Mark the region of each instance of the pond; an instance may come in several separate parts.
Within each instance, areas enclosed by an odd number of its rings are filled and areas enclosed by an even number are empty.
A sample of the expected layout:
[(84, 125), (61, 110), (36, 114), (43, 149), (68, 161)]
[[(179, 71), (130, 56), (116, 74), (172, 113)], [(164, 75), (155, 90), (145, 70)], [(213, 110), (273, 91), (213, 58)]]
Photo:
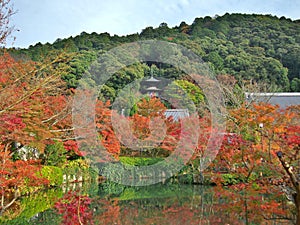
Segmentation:
[[(181, 224), (179, 225), (199, 224), (292, 224), (288, 221), (280, 220), (269, 220), (265, 219), (261, 216), (262, 202), (266, 202), (266, 196), (255, 196), (255, 194), (247, 195), (247, 193), (235, 195), (231, 192), (228, 194), (224, 188), (221, 189), (215, 186), (210, 186), (186, 184), (182, 184), (175, 182), (160, 183), (148, 186), (138, 187), (133, 187), (125, 186), (111, 182), (107, 181), (97, 184), (84, 184), (80, 183), (74, 184), (68, 187), (52, 189), (25, 197), (21, 200), (18, 206), (14, 208), (15, 217), (10, 214), (11, 220), (2, 221), (2, 224), (12, 224), (16, 225), (37, 224), (50, 225), (61, 224), (129, 224), (155, 224), (159, 225), (170, 224)], [(281, 215), (276, 208), (270, 213), (269, 209), (266, 215), (274, 215), (277, 213)]]

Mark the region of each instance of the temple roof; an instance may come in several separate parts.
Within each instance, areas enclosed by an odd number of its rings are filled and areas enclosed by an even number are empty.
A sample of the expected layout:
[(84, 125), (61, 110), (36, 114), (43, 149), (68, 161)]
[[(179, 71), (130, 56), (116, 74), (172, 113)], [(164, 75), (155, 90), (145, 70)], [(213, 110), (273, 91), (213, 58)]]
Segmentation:
[(164, 114), (166, 118), (172, 117), (174, 121), (178, 121), (183, 118), (188, 117), (189, 117), (189, 113), (188, 109), (169, 109), (165, 111)]
[(148, 91), (161, 91), (161, 89), (159, 89), (156, 87), (149, 87), (145, 89)]
[(150, 76), (152, 77), (144, 81), (147, 82), (159, 82), (161, 81), (157, 79), (152, 76)]
[(247, 101), (252, 102), (252, 101), (257, 102), (266, 102), (274, 105), (278, 105), (282, 108), (284, 108), (293, 105), (300, 105), (300, 93), (298, 92), (291, 93), (293, 92), (289, 93), (245, 93), (246, 99)]

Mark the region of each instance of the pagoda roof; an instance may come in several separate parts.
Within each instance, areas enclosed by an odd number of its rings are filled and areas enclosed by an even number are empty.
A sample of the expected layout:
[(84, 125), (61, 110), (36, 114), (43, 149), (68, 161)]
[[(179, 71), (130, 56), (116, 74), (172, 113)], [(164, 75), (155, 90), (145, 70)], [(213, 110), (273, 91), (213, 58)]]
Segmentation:
[(159, 82), (161, 81), (157, 79), (152, 76), (150, 76), (152, 77), (144, 81), (147, 82)]
[(151, 86), (153, 87), (149, 87), (145, 90), (150, 91), (161, 91), (161, 89), (159, 89), (156, 87)]

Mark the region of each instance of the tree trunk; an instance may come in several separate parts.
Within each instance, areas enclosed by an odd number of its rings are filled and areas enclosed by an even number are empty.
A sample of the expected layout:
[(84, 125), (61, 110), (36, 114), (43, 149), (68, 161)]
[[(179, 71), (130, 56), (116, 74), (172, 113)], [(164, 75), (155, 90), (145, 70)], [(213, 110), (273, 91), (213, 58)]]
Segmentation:
[(295, 198), (296, 212), (297, 213), (296, 216), (296, 225), (300, 225), (300, 194), (299, 192), (295, 194)]
[(293, 168), (288, 163), (284, 161), (282, 152), (280, 151), (279, 150), (276, 154), (281, 163), (283, 167), (287, 173), (293, 186), (295, 193), (293, 196), (296, 207), (296, 225), (300, 225), (300, 184), (299, 177), (293, 172)]

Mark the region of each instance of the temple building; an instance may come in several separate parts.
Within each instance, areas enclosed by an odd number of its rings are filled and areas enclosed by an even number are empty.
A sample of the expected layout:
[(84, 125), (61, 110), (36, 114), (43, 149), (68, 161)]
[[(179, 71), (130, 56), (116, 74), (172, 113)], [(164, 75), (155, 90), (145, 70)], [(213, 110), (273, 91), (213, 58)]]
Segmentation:
[[(160, 84), (161, 80), (159, 80), (153, 77), (153, 75), (151, 75), (151, 77), (143, 82), (144, 86), (144, 90), (143, 92), (148, 94), (151, 98), (154, 97), (160, 98), (160, 95), (163, 90), (159, 88), (158, 88)], [(189, 117), (189, 110), (187, 109), (167, 109), (164, 113), (165, 117), (167, 118), (172, 117), (174, 121), (178, 121), (183, 118), (188, 117)]]
[(279, 93), (249, 93), (247, 92), (245, 93), (246, 101), (251, 102), (265, 102), (269, 103), (273, 105), (278, 105), (282, 108), (285, 108), (294, 105), (300, 105), (300, 94), (299, 92)]
[(151, 97), (159, 97), (160, 93), (162, 90), (157, 87), (159, 85), (160, 81), (161, 80), (155, 79), (152, 75), (151, 78), (148, 79), (143, 82), (144, 84), (145, 86), (146, 84), (145, 90), (147, 94)]

